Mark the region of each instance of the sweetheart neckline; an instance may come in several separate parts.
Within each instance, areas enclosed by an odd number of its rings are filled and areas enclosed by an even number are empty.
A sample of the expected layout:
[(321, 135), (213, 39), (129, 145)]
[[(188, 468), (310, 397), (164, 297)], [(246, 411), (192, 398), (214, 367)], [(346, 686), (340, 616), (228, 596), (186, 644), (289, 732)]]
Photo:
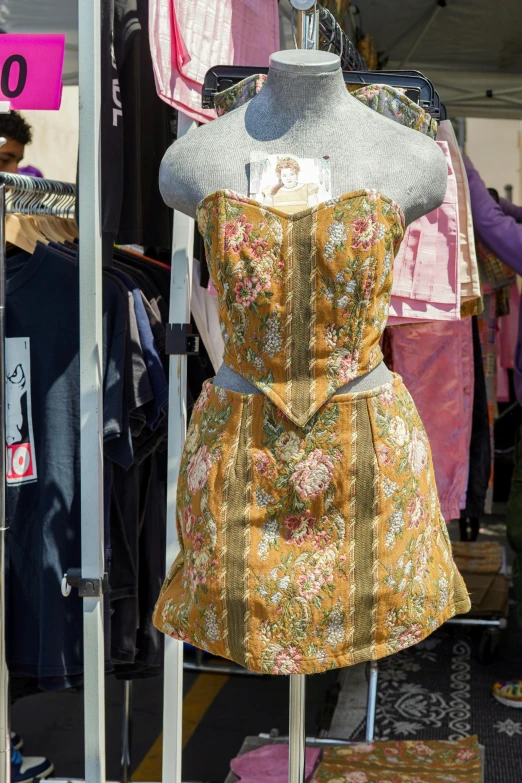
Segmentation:
[(288, 220), (297, 220), (319, 211), (325, 208), (331, 208), (340, 203), (365, 195), (371, 195), (389, 204), (392, 208), (399, 219), (403, 232), (405, 229), (405, 222), (404, 213), (401, 207), (392, 199), (386, 196), (380, 191), (364, 188), (347, 192), (339, 196), (292, 214), (287, 213), (275, 207), (261, 204), (260, 202), (229, 189), (222, 188), (214, 191), (201, 199), (196, 208), (196, 215), (206, 202), (218, 195), (224, 195), (227, 199), (258, 207), (259, 209), (268, 211)]

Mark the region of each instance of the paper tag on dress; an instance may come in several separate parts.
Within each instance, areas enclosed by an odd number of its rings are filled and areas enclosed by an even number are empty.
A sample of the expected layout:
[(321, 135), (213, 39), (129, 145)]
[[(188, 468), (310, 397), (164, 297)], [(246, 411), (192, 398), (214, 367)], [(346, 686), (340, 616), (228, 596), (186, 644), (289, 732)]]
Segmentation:
[(331, 173), (329, 157), (317, 158), (301, 158), (291, 154), (269, 154), (259, 151), (253, 151), (250, 156), (250, 173), (249, 196), (265, 206), (270, 206), (291, 214), (301, 211), (331, 199)]

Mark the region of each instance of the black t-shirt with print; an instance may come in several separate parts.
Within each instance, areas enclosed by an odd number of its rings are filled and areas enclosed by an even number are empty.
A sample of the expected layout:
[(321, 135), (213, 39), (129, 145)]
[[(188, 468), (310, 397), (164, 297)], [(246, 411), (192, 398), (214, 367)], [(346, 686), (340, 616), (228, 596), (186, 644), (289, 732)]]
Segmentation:
[[(22, 252), (7, 261), (7, 343), (6, 358), (8, 483), (7, 490), (8, 553), (7, 588), (7, 638), (9, 667), (13, 673), (38, 677), (40, 687), (52, 689), (65, 686), (83, 670), (83, 606), (76, 590), (65, 600), (60, 589), (63, 574), (70, 568), (81, 565), (80, 471), (79, 283), (77, 264), (64, 254), (39, 244), (32, 257)], [(103, 318), (104, 440), (113, 460), (127, 460), (128, 439), (121, 437), (125, 415), (124, 407), (125, 353), (127, 322), (127, 305), (120, 290), (110, 279), (104, 279)]]

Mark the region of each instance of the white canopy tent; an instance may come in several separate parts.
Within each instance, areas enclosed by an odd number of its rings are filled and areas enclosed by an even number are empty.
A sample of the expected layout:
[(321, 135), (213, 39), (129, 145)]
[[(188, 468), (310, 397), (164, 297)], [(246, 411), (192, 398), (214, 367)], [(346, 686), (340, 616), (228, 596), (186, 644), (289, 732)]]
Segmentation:
[(395, 2), (388, 0), (356, 0), (361, 16), (364, 31), (374, 36), (377, 50), (389, 56), (387, 67), (418, 70), (432, 80), (450, 116), (485, 117), (515, 119), (522, 118), (522, 0), (503, 0), (497, 3), (490, 0), (402, 0)]

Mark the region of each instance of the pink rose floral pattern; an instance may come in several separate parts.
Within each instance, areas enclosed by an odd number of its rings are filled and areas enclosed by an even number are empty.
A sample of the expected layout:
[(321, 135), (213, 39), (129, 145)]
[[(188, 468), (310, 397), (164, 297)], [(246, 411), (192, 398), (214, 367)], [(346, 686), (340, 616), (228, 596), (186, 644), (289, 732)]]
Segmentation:
[[(386, 323), (391, 292), (394, 256), (404, 232), (404, 218), (397, 204), (373, 190), (356, 191), (295, 215), (289, 215), (224, 189), (209, 196), (200, 203), (197, 213), (199, 229), (204, 239), (209, 267), (218, 296), (224, 343), (224, 363), (262, 390), (292, 421), (302, 424), (340, 387), (376, 366), (382, 359), (379, 342)], [(307, 296), (311, 313), (308, 355), (304, 358), (310, 374), (310, 406), (307, 412), (295, 413), (289, 401), (291, 390), (287, 371), (288, 359), (297, 349), (290, 300), (304, 284), (310, 288)], [(293, 237), (299, 221), (305, 221), (310, 243), (302, 257), (293, 247)], [(323, 372), (312, 380), (315, 366), (325, 367)]]
[(455, 599), (455, 570), (445, 523), (441, 520), (429, 445), (425, 430), (409, 394), (404, 387), (388, 383), (379, 395), (372, 397), (370, 406), (377, 458), (381, 472), (381, 494), (383, 505), (386, 509), (382, 534), (379, 538), (379, 586), (384, 595), (378, 609), (378, 643), (384, 644), (388, 654), (416, 643), (424, 637), (426, 628), (433, 630), (440, 624), (440, 615), (451, 612)]
[(353, 199), (340, 200), (333, 204), (330, 224), (319, 240), (319, 249), (327, 262), (322, 270), (319, 291), (321, 306), (318, 321), (326, 356), (327, 393), (330, 394), (362, 373), (373, 369), (382, 359), (379, 341), (386, 324), (392, 283), (393, 259), (403, 234), (403, 218), (397, 205), (384, 199), (377, 191), (367, 190), (363, 196)]
[(219, 570), (218, 523), (212, 508), (209, 480), (211, 474), (220, 464), (223, 458), (225, 428), (231, 416), (231, 404), (222, 404), (211, 386), (207, 381), (195, 405), (187, 436), (178, 483), (177, 528), (181, 551), (171, 569), (161, 592), (167, 591), (175, 576), (181, 574), (182, 599), (177, 602), (167, 599), (161, 608), (161, 623), (163, 632), (182, 641), (190, 639), (204, 649), (217, 643), (222, 639), (223, 631), (219, 615), (218, 602), (210, 599), (218, 584)]
[[(336, 403), (327, 404), (301, 430), (279, 414), (277, 409), (268, 399), (263, 403), (261, 440), (266, 460), (254, 454), (254, 465), (264, 465), (262, 470), (256, 470), (253, 486), (270, 495), (270, 499), (259, 512), (256, 528), (253, 532), (251, 558), (256, 608), (252, 636), (259, 640), (259, 654), (262, 670), (272, 674), (290, 673), (332, 666), (331, 651), (339, 650), (346, 639), (346, 630), (343, 626), (346, 616), (344, 591), (348, 576), (348, 560), (346, 552), (346, 522), (335, 502), (334, 478), (337, 466), (345, 454), (340, 439), (334, 435), (342, 412)], [(274, 471), (268, 480), (265, 463)]]

